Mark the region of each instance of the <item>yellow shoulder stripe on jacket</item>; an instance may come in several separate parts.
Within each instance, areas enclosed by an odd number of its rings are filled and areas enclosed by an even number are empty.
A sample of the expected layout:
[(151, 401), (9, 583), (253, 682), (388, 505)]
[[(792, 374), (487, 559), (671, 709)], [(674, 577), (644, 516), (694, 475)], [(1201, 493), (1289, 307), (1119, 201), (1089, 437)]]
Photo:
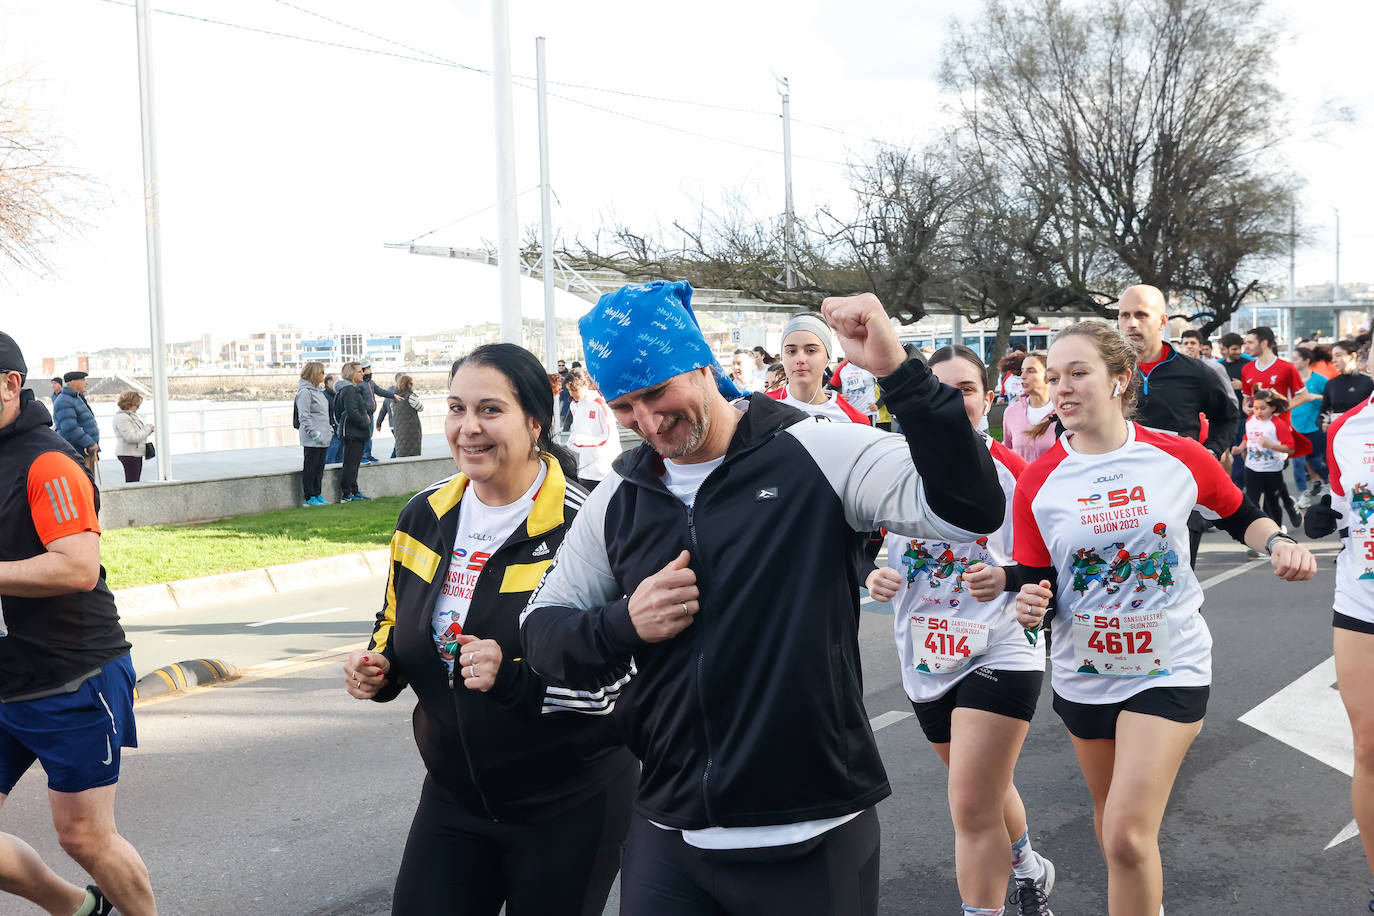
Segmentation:
[(432, 581), (441, 561), (441, 556), (419, 540), (397, 530), (393, 537), (391, 549), (392, 559), (428, 583)]
[(506, 567), (500, 588), (501, 593), (515, 593), (533, 591), (551, 563), (551, 559), (528, 564), (514, 564)]
[(559, 463), (550, 456), (543, 454), (542, 458), (547, 468), (545, 480), (538, 492), (527, 520), (527, 532), (530, 537), (537, 537), (554, 529), (564, 523), (564, 502), (566, 486), (566, 479)]
[(454, 508), (460, 501), (469, 481), (465, 474), (460, 473), (430, 494), (427, 500), (434, 512), (436, 518), (441, 518)]

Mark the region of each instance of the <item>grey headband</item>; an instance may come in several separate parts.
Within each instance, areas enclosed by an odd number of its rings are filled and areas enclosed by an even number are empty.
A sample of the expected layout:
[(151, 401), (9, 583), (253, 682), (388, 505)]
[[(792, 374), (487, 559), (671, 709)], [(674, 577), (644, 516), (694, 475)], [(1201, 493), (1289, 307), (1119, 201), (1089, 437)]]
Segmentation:
[(833, 340), (829, 327), (824, 321), (814, 315), (803, 314), (792, 317), (784, 327), (782, 335), (782, 341), (786, 341), (787, 337), (794, 331), (800, 330), (809, 332), (817, 337), (826, 351), (827, 359), (831, 355)]

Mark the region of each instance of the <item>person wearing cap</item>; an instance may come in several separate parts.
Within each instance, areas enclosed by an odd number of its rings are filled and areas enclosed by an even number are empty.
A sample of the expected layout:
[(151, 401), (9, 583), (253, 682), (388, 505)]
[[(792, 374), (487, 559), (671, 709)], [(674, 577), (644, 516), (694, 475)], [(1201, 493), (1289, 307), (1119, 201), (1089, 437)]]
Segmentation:
[(770, 397), (797, 408), (812, 416), (824, 417), (834, 422), (871, 424), (870, 418), (863, 412), (854, 408), (841, 393), (825, 388), (824, 370), (830, 359), (833, 346), (831, 332), (822, 317), (813, 313), (801, 313), (792, 317), (784, 328), (781, 360), (787, 374), (787, 386), (768, 393)]
[(122, 748), (138, 746), (131, 698), (135, 679), (124, 632), (100, 562), (99, 494), (89, 471), (82, 467), (78, 453), (53, 430), (49, 410), (24, 385), (28, 368), (13, 338), (0, 332), (0, 637), (0, 783), (0, 803), (37, 759), (46, 773), (52, 817), (62, 848), (97, 882), (83, 889), (60, 878), (26, 842), (0, 832), (0, 889), (28, 900), (50, 914), (106, 914), (114, 907), (128, 916), (148, 916), (157, 912), (147, 870), (135, 849), (116, 831), (114, 805)]
[(65, 386), (54, 400), (52, 415), (56, 431), (81, 455), (88, 468), (94, 473), (99, 451), (99, 428), (85, 395), (87, 388), (87, 372), (73, 371), (63, 375)]
[(860, 574), (851, 559), (859, 541), (877, 527), (913, 537), (968, 541), (999, 526), (1005, 503), (990, 456), (967, 419), (960, 392), (941, 385), (922, 361), (907, 359), (882, 304), (872, 295), (826, 299), (822, 312), (852, 360), (879, 377), (888, 404), (912, 439), (857, 423), (828, 423), (760, 393), (741, 400), (705, 341), (691, 308), (688, 284), (658, 282), (609, 293), (579, 322), (589, 369), (619, 421), (646, 441), (622, 456), (585, 503), (521, 620), (525, 660), (543, 677), (589, 699), (619, 675), (630, 675), (616, 709), (627, 744), (643, 764), (622, 864), (621, 899), (624, 914), (785, 912), (791, 914), (876, 914), (880, 839), (875, 804), (891, 793), (863, 703), (858, 636)]
[(364, 443), (361, 463), (375, 463), (379, 462), (372, 454), (372, 439), (370, 430), (377, 412), (377, 398), (382, 398), (383, 402), (398, 399), (393, 391), (379, 386), (373, 379), (372, 367), (369, 360), (361, 360), (362, 380), (357, 383), (357, 390), (362, 396), (368, 418), (369, 434)]
[(50, 399), (53, 402), (64, 387), (64, 380), (60, 377), (54, 377), (50, 379), (51, 389), (52, 387)]

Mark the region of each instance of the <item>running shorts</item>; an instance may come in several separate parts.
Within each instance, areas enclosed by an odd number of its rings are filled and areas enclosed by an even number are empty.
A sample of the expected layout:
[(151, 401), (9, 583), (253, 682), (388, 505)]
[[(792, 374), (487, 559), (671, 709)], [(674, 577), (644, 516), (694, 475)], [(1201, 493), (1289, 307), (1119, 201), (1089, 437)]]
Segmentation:
[(936, 744), (950, 743), (952, 712), (957, 707), (976, 709), (1029, 722), (1033, 718), (1044, 677), (1044, 671), (1012, 671), (980, 667), (972, 671), (937, 699), (927, 702), (911, 702), (927, 741)]
[(1333, 611), (1333, 627), (1368, 634), (1374, 634), (1374, 623)]
[(1198, 722), (1204, 718), (1210, 692), (1210, 686), (1195, 687), (1159, 687), (1146, 689), (1120, 702), (1105, 704), (1087, 704), (1068, 701), (1055, 692), (1052, 703), (1053, 708), (1061, 718), (1072, 735), (1081, 739), (1114, 739), (1117, 716), (1124, 711), (1155, 716), (1182, 723)]
[(0, 793), (8, 794), (37, 758), (48, 775), (48, 787), (57, 792), (76, 793), (118, 782), (122, 748), (137, 746), (132, 694), (135, 678), (129, 655), (108, 662), (74, 692), (27, 701), (0, 704)]

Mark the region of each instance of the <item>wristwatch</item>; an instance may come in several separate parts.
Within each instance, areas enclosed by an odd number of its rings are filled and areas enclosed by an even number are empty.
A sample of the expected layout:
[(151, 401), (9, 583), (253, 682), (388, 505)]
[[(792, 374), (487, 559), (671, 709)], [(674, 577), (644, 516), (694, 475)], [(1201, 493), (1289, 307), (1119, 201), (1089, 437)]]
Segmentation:
[(1296, 539), (1286, 534), (1279, 530), (1270, 535), (1266, 541), (1264, 550), (1266, 554), (1272, 553), (1272, 546), (1275, 540), (1282, 539), (1295, 544), (1297, 543)]

